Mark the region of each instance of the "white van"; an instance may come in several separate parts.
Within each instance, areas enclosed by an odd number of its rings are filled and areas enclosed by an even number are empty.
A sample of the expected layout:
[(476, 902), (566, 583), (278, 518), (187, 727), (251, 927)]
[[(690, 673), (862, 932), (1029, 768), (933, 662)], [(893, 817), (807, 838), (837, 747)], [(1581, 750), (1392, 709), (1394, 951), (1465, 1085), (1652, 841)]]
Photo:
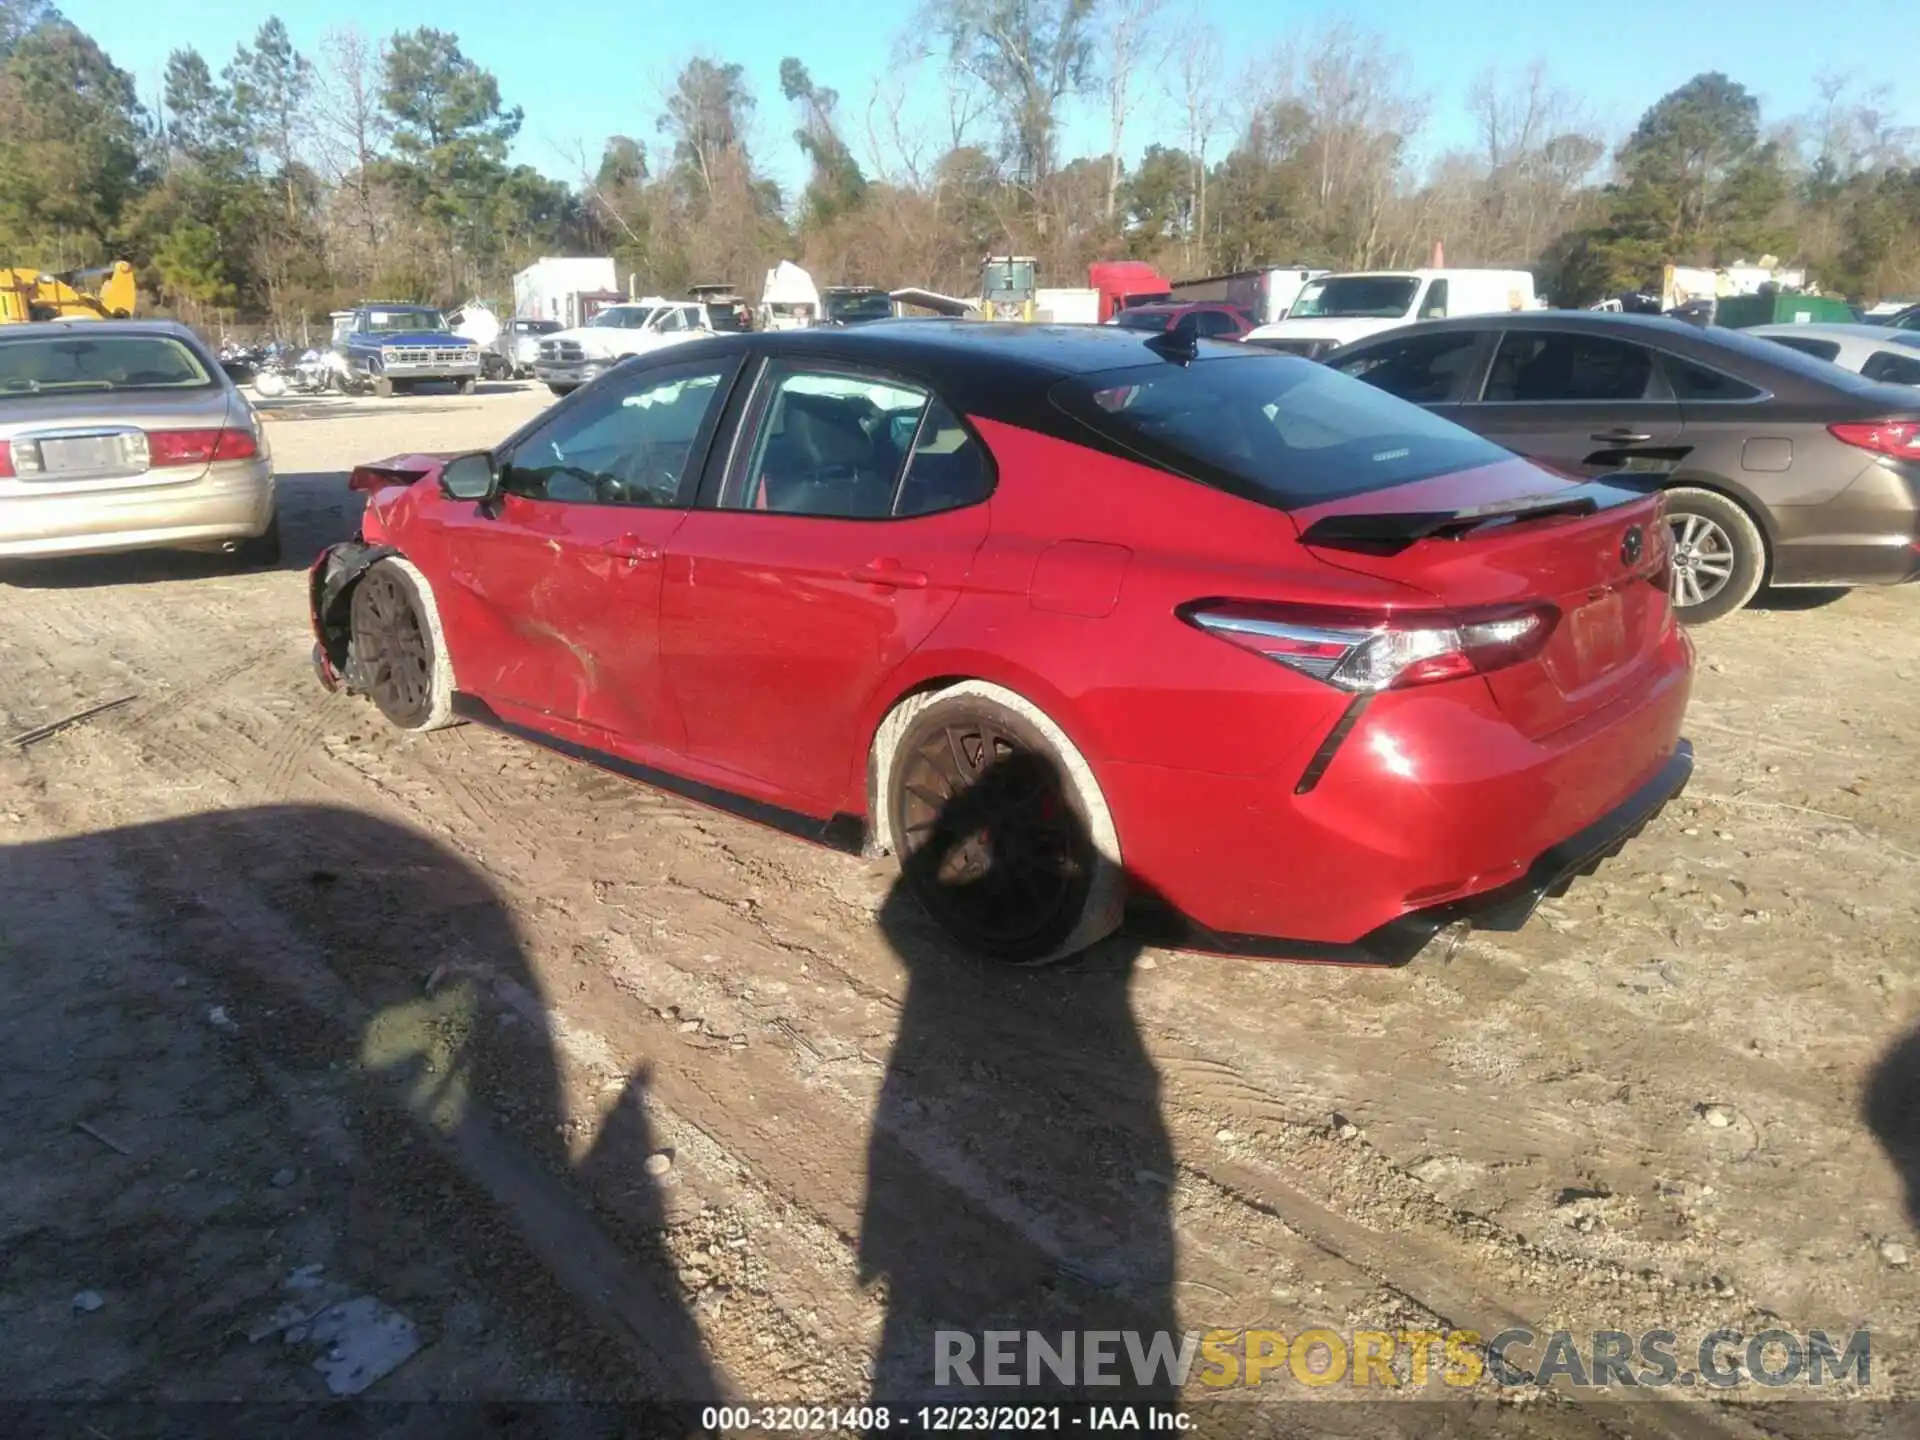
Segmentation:
[(1532, 273), (1519, 270), (1463, 269), (1418, 269), (1401, 271), (1358, 272), (1328, 275), (1310, 281), (1290, 306), (1286, 318), (1250, 331), (1245, 341), (1316, 358), (1337, 347), (1415, 320), (1487, 314), (1543, 308), (1536, 295)]

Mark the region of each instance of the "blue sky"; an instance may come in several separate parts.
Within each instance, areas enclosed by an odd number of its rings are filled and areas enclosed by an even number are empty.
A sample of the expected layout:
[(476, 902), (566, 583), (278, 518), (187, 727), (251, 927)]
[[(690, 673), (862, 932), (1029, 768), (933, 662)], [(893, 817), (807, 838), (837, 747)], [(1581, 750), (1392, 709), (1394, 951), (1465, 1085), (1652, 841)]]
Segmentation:
[[(1760, 96), (1768, 122), (1805, 112), (1816, 102), (1815, 77), (1825, 70), (1851, 73), (1862, 86), (1887, 83), (1906, 124), (1920, 123), (1920, 88), (1911, 83), (1912, 46), (1889, 40), (1913, 35), (1914, 0), (1854, 0), (1815, 9), (1785, 0), (1617, 0), (1591, 5), (1552, 0), (1476, 0), (1449, 6), (1430, 0), (1368, 0), (1348, 6), (1259, 4), (1251, 0), (1169, 0), (1169, 9), (1203, 12), (1226, 42), (1225, 90), (1292, 30), (1340, 12), (1384, 34), (1407, 59), (1406, 90), (1431, 96), (1431, 120), (1423, 146), (1430, 153), (1471, 140), (1464, 95), (1472, 76), (1489, 64), (1515, 69), (1542, 59), (1556, 83), (1582, 96), (1611, 139), (1626, 131), (1650, 102), (1702, 69), (1722, 69)], [(798, 55), (820, 84), (839, 90), (848, 138), (861, 155), (870, 97), (916, 7), (908, 0), (725, 0), (718, 4), (527, 4), (514, 0), (331, 0), (280, 12), (298, 46), (314, 54), (326, 29), (351, 23), (375, 37), (424, 24), (456, 32), (468, 54), (498, 75), (505, 100), (527, 112), (515, 157), (563, 179), (577, 179), (582, 150), (592, 163), (606, 135), (625, 132), (654, 146), (661, 93), (680, 64), (695, 53), (743, 64), (759, 103), (754, 134), (757, 156), (789, 188), (805, 175), (777, 78), (782, 56)], [(59, 0), (68, 16), (97, 37), (153, 103), (168, 51), (191, 44), (218, 69), (274, 7), (221, 0), (167, 0), (154, 23), (130, 24), (128, 0)], [(1105, 150), (1104, 124), (1087, 104), (1069, 117), (1067, 154)], [(913, 101), (920, 119), (934, 126), (946, 112), (935, 85), (921, 83)], [(1149, 112), (1132, 129), (1127, 149), (1135, 152), (1156, 129)]]

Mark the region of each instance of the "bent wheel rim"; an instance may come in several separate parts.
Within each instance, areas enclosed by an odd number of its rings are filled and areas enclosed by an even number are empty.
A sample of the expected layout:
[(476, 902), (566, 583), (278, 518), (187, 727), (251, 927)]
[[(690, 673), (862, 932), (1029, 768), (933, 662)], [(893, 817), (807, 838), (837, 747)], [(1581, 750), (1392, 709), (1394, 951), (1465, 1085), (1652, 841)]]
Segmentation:
[(1738, 559), (1731, 537), (1717, 522), (1699, 514), (1681, 513), (1668, 516), (1672, 555), (1670, 588), (1673, 604), (1683, 608), (1701, 605), (1718, 596), (1731, 581)]
[(368, 678), (369, 693), (383, 711), (396, 716), (422, 716), (431, 705), (433, 650), (410, 598), (395, 577), (375, 571), (363, 579), (356, 597), (355, 637), (359, 644), (359, 656)]
[(910, 752), (903, 772), (899, 827), (903, 870), (921, 902), (940, 925), (983, 950), (1016, 952), (1058, 942), (1084, 907), (1095, 863), (1092, 842), (1051, 761), (1006, 730), (984, 720), (965, 718), (932, 731)]

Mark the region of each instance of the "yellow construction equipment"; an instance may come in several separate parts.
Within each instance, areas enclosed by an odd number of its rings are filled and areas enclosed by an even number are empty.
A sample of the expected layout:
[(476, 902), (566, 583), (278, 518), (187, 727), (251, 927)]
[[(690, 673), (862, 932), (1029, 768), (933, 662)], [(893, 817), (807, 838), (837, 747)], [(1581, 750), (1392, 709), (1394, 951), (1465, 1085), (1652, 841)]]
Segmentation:
[(994, 256), (984, 260), (981, 275), (981, 311), (984, 318), (1006, 321), (1031, 322), (1035, 319), (1038, 271), (1037, 260), (1026, 256)]
[(30, 269), (0, 267), (0, 324), (67, 319), (124, 319), (133, 316), (138, 300), (133, 267), (123, 260), (106, 266), (54, 275)]

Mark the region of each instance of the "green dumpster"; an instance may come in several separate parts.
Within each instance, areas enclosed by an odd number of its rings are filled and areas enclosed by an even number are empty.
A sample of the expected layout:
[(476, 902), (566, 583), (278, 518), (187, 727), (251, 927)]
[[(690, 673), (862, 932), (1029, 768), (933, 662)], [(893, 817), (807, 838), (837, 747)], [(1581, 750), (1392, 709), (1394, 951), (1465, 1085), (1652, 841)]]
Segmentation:
[(1729, 328), (1745, 328), (1765, 324), (1792, 323), (1852, 323), (1857, 319), (1850, 307), (1838, 297), (1782, 293), (1732, 296), (1718, 300), (1713, 324)]

